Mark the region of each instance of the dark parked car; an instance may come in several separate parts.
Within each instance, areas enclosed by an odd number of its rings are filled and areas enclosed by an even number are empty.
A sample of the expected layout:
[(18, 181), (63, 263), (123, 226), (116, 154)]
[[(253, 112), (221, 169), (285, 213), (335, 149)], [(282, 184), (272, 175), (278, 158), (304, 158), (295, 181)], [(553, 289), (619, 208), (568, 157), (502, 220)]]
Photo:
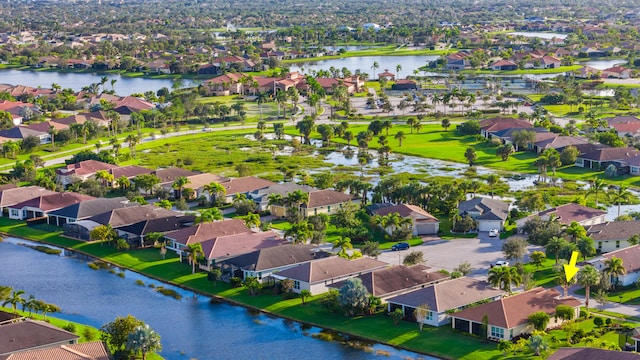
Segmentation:
[(401, 243), (394, 244), (391, 248), (392, 251), (406, 250), (411, 246), (406, 242), (399, 242)]

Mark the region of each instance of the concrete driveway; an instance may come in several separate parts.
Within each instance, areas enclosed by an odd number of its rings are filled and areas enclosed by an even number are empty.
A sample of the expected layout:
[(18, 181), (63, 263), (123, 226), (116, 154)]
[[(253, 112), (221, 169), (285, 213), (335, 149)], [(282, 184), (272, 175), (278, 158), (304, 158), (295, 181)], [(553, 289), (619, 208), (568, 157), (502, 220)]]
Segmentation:
[[(401, 251), (386, 251), (381, 254), (378, 259), (395, 265), (401, 263), (405, 256), (413, 251), (422, 251), (426, 261), (425, 265), (431, 267), (436, 270), (444, 269), (451, 272), (456, 267), (464, 261), (468, 261), (471, 265), (472, 271), (468, 276), (480, 278), (486, 278), (488, 272), (491, 264), (499, 260), (504, 260), (504, 256), (501, 250), (502, 244), (506, 241), (496, 237), (489, 237), (487, 232), (479, 234), (478, 238), (465, 238), (450, 240), (432, 240), (427, 242), (422, 245), (411, 247), (410, 249)], [(528, 246), (528, 254), (540, 248), (536, 246)], [(525, 264), (528, 260), (528, 255), (526, 255), (524, 260)]]

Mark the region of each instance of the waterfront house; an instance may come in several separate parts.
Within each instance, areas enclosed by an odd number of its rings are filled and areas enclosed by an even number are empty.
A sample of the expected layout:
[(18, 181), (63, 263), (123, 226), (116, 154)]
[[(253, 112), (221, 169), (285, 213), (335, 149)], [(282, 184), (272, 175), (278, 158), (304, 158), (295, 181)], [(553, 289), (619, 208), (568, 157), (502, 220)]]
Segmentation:
[(477, 222), (478, 231), (487, 232), (493, 229), (503, 230), (506, 220), (509, 215), (509, 209), (510, 205), (508, 203), (498, 200), (482, 197), (477, 197), (469, 200), (460, 202), (458, 206), (458, 212), (460, 216), (469, 216)]
[[(116, 227), (115, 229), (119, 236), (126, 240), (129, 244), (142, 247), (145, 245), (144, 238), (150, 233), (166, 233), (187, 227), (192, 225), (196, 218), (194, 215), (171, 215), (173, 216), (162, 217), (151, 219), (147, 219), (131, 224)], [(146, 244), (150, 246), (154, 244)]]
[(67, 223), (73, 223), (100, 214), (104, 213), (117, 208), (132, 206), (141, 206), (137, 203), (132, 203), (125, 197), (118, 197), (114, 198), (99, 198), (75, 203), (57, 210), (49, 212), (47, 220), (49, 225), (62, 226)]
[(523, 119), (505, 118), (491, 118), (480, 121), (480, 132), (482, 136), (488, 139), (493, 139), (493, 133), (502, 130), (515, 128), (525, 130), (530, 130), (534, 126), (527, 121)]
[(229, 272), (234, 276), (239, 277), (245, 280), (249, 277), (255, 277), (261, 281), (270, 277), (272, 274), (312, 260), (329, 256), (326, 252), (322, 251), (314, 245), (284, 244), (283, 245), (260, 249), (255, 251), (231, 257), (216, 264), (225, 272)]
[[(380, 207), (372, 211), (373, 215), (385, 216), (396, 213), (401, 217), (411, 219), (412, 223), (412, 235), (416, 236), (437, 234), (439, 229), (439, 220), (428, 212), (418, 206), (406, 204), (399, 204), (390, 206)], [(389, 235), (395, 230), (393, 227), (388, 227), (384, 229)]]
[(298, 293), (302, 290), (309, 290), (314, 295), (322, 294), (328, 291), (328, 286), (334, 283), (361, 275), (388, 266), (385, 262), (366, 257), (350, 260), (339, 257), (330, 257), (322, 259), (315, 260), (278, 272), (272, 276), (278, 280), (289, 279), (294, 281), (294, 292)]
[(574, 221), (584, 226), (594, 225), (604, 223), (606, 219), (607, 212), (602, 210), (596, 209), (573, 203), (569, 203), (567, 204), (551, 208), (530, 216), (516, 221), (518, 229), (520, 228), (530, 219), (537, 216), (544, 220), (548, 220), (552, 217), (556, 218), (562, 225), (566, 226), (570, 225)]
[(79, 336), (75, 334), (56, 327), (46, 322), (27, 319), (23, 321), (13, 322), (0, 326), (0, 358), (16, 353), (24, 351), (55, 347), (62, 345), (76, 344), (79, 340)]
[(554, 289), (546, 289), (538, 287), (528, 291), (460, 311), (451, 314), (452, 328), (482, 337), (483, 319), (488, 319), (488, 326), (486, 332), (487, 338), (493, 341), (510, 340), (518, 336), (533, 332), (533, 327), (529, 324), (528, 316), (536, 312), (542, 311), (548, 314), (551, 318), (546, 328), (551, 328), (561, 325), (564, 321), (554, 316), (557, 305), (564, 305), (572, 307), (575, 313), (574, 318), (578, 318), (581, 302), (573, 297), (561, 298), (560, 293)]
[(23, 360), (46, 359), (84, 360), (111, 360), (112, 358), (106, 344), (100, 341), (69, 344), (60, 345), (43, 349), (38, 348), (36, 349), (16, 352), (5, 357), (0, 355), (0, 360)]
[(53, 194), (57, 192), (37, 186), (15, 187), (15, 185), (3, 185), (0, 188), (0, 211), (2, 212), (2, 216), (20, 216), (18, 209), (14, 211), (10, 214), (8, 208), (19, 203), (45, 195)]
[(103, 213), (93, 216), (87, 219), (103, 225), (107, 225), (110, 224), (114, 228), (139, 222), (144, 220), (183, 215), (182, 213), (166, 209), (152, 205), (141, 205), (133, 203), (133, 206), (121, 207), (115, 208)]
[(46, 217), (50, 211), (61, 209), (70, 205), (80, 203), (85, 201), (94, 200), (95, 198), (91, 196), (72, 192), (65, 192), (61, 193), (46, 194), (9, 206), (9, 218), (17, 220), (33, 219)]
[[(640, 360), (640, 356), (639, 354), (626, 351), (618, 351), (589, 347), (565, 347), (560, 348), (547, 358), (547, 360)], [(637, 335), (632, 338), (636, 341), (636, 352), (638, 342)]]
[(504, 295), (504, 291), (492, 287), (485, 281), (465, 277), (439, 282), (426, 287), (387, 299), (389, 313), (398, 308), (402, 310), (405, 319), (415, 321), (414, 310), (420, 306), (425, 305), (428, 307), (428, 313), (424, 323), (425, 324), (437, 327), (451, 322), (450, 313), (463, 310), (473, 304), (483, 302), (492, 301), (496, 301)]
[(638, 279), (640, 279), (640, 244), (628, 247), (609, 252), (595, 258), (586, 261), (602, 272), (606, 268), (605, 261), (615, 257), (621, 259), (626, 272), (625, 274), (617, 276), (617, 279), (612, 276), (612, 283), (617, 283), (622, 286), (629, 286), (635, 284)]
[[(423, 265), (406, 266), (402, 265), (398, 265), (373, 271), (357, 276), (371, 295), (378, 297), (383, 301), (389, 298), (415, 290), (436, 283), (441, 282), (451, 277), (439, 272), (429, 272), (427, 267)], [(339, 281), (328, 286), (339, 290), (345, 281)]]
[(613, 164), (617, 168), (619, 172), (629, 172), (625, 168), (627, 162), (640, 156), (640, 151), (632, 147), (624, 147), (620, 148), (614, 147), (600, 147), (588, 152), (586, 152), (579, 154), (576, 160), (576, 166), (596, 170), (604, 170), (608, 165)]
[(636, 220), (632, 221), (612, 221), (586, 227), (587, 235), (595, 241), (597, 251), (601, 253), (605, 253), (628, 247), (631, 245), (628, 240), (633, 236), (640, 235), (640, 221)]

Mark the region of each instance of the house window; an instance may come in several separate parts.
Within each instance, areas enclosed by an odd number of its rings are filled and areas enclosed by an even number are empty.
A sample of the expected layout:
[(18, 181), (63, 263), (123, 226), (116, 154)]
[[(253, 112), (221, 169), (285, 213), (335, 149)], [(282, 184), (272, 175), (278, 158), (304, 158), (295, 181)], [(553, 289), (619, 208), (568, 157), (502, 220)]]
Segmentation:
[(19, 217), (20, 215), (20, 210), (16, 209), (11, 209), (11, 216), (14, 217)]
[(620, 247), (620, 241), (618, 241), (620, 240), (616, 241), (616, 249), (619, 249)]
[(300, 282), (298, 281), (294, 281), (293, 286), (294, 289), (298, 289), (299, 291), (300, 287)]
[(433, 321), (434, 317), (434, 313), (432, 311), (428, 311), (427, 313), (426, 320), (429, 321)]
[(262, 273), (260, 272), (258, 272), (257, 277), (260, 281), (262, 278)]
[(330, 213), (331, 212), (331, 208), (330, 204), (327, 208), (327, 212)]
[(503, 339), (504, 337), (504, 329), (499, 327), (491, 326), (490, 337), (494, 338), (498, 338)]
[(599, 242), (598, 243), (598, 251), (601, 252), (602, 252), (602, 246), (603, 246), (601, 241)]

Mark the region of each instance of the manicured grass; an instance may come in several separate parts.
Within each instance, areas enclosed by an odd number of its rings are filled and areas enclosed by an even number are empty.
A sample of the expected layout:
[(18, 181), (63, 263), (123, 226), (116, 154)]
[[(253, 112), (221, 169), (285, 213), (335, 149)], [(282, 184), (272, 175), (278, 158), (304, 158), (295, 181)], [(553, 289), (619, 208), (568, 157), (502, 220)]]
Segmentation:
[(556, 279), (556, 274), (552, 267), (555, 265), (555, 258), (546, 258), (541, 267), (537, 268), (532, 264), (525, 264), (524, 267), (525, 271), (533, 273), (533, 277), (536, 286), (541, 286), (546, 288), (550, 288), (558, 286)]

